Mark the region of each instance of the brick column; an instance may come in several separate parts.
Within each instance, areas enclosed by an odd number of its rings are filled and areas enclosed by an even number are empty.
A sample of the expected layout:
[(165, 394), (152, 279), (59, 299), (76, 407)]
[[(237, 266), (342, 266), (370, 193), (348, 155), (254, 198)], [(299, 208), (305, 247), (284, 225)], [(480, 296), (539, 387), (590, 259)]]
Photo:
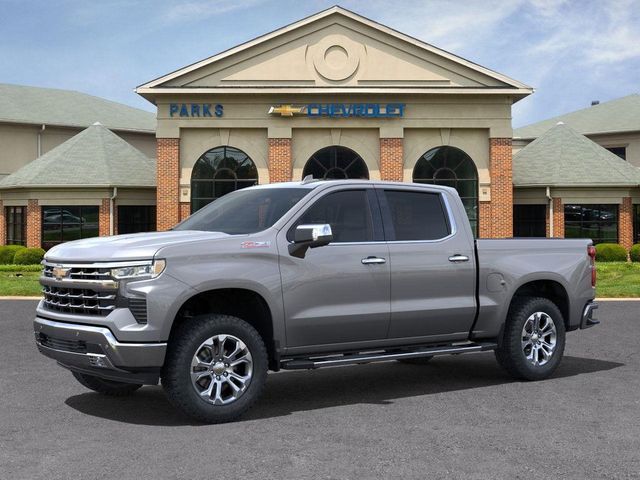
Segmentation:
[(564, 205), (561, 198), (553, 198), (553, 220), (554, 232), (553, 234), (554, 238), (564, 238), (565, 225), (564, 224)]
[(179, 155), (180, 149), (180, 139), (176, 138), (157, 138), (157, 231), (164, 231), (172, 227), (179, 222), (180, 218), (179, 203), (179, 181), (180, 173), (179, 169), (180, 161)]
[(110, 199), (108, 198), (103, 198), (99, 207), (99, 236), (110, 236), (110, 211), (109, 207)]
[(292, 181), (292, 145), (291, 138), (268, 138), (268, 161), (269, 177), (271, 183)]
[(630, 250), (633, 245), (633, 212), (632, 197), (624, 197), (621, 206), (620, 204), (619, 219), (619, 242), (627, 251)]
[(403, 169), (403, 138), (380, 138), (380, 174), (381, 180), (402, 182), (404, 174)]
[(0, 245), (6, 245), (7, 239), (6, 225), (5, 210), (2, 200), (0, 200)]
[(29, 199), (27, 207), (26, 239), (27, 247), (41, 247), (41, 209), (37, 199)]
[(550, 207), (548, 202), (547, 205), (545, 209), (545, 235), (548, 239), (550, 236), (550, 228), (551, 224), (550, 217)]
[(492, 222), (491, 211), (491, 202), (485, 201), (479, 201), (478, 218), (478, 234), (479, 238), (492, 238), (493, 236)]
[[(512, 168), (512, 138), (490, 138), (490, 160), (491, 194), (490, 210), (489, 214), (490, 222), (491, 237), (495, 238), (508, 237), (512, 237), (513, 233), (513, 191)], [(484, 220), (480, 216), (481, 230), (486, 230), (487, 226), (482, 224)]]
[(180, 216), (180, 221), (182, 221), (189, 217), (190, 215), (191, 206), (190, 202), (180, 202), (179, 206)]

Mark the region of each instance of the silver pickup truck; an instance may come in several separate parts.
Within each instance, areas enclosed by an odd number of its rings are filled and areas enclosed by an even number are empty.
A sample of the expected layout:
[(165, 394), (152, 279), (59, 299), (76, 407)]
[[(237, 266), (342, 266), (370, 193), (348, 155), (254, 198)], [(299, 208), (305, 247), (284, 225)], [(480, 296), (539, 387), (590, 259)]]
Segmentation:
[(455, 190), (438, 186), (354, 180), (350, 181), (306, 181), (252, 187), (233, 192), (209, 204), (170, 231), (74, 241), (54, 247), (46, 254), (41, 280), (44, 298), (38, 305), (34, 326), (38, 350), (70, 370), (82, 385), (106, 395), (128, 395), (144, 385), (162, 384), (171, 403), (187, 414), (205, 422), (233, 421), (259, 398), (269, 370), (306, 369), (392, 360), (421, 365), (436, 355), (494, 351), (499, 364), (514, 378), (536, 381), (550, 376), (562, 360), (566, 332), (595, 325), (595, 250), (589, 240), (525, 239), (475, 240), (462, 203)]

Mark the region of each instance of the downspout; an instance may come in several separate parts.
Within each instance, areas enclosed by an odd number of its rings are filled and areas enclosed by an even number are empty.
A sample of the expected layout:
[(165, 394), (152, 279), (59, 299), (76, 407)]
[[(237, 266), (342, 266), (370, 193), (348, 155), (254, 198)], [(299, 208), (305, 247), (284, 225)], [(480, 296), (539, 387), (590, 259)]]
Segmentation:
[(110, 235), (113, 236), (115, 231), (114, 224), (114, 208), (115, 200), (117, 196), (117, 187), (113, 187), (112, 195), (110, 198), (110, 210), (109, 214), (110, 220)]
[(549, 202), (549, 234), (550, 238), (553, 238), (554, 234), (554, 224), (553, 220), (554, 212), (553, 199), (550, 193), (550, 188), (548, 185), (546, 188), (546, 196)]
[(38, 132), (37, 137), (37, 155), (36, 159), (42, 155), (42, 145), (41, 134), (45, 131), (46, 127), (46, 125), (42, 123), (41, 127)]

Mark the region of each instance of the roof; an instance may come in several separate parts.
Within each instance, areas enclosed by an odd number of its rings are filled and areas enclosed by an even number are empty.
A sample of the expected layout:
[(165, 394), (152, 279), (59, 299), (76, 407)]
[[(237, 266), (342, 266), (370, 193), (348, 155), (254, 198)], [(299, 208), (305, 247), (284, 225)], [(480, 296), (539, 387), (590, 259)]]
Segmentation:
[(5, 122), (86, 128), (98, 120), (108, 128), (116, 130), (152, 133), (156, 130), (156, 114), (115, 102), (76, 91), (7, 84), (0, 84), (0, 122)]
[(514, 130), (514, 138), (532, 139), (540, 136), (560, 121), (570, 126), (578, 132), (584, 135), (640, 131), (640, 94), (633, 94), (596, 105), (519, 128)]
[[(339, 6), (334, 6), (271, 32), (258, 37), (227, 50), (162, 76), (138, 86), (136, 92), (145, 96), (161, 91), (165, 93), (176, 93), (177, 87), (170, 88), (163, 84), (194, 71), (241, 53), (254, 47), (331, 16), (347, 18), (373, 29), (419, 48), (429, 53), (437, 55), (469, 69), (487, 76), (503, 84), (502, 93), (506, 93), (524, 96), (531, 94), (534, 90), (530, 86), (511, 78), (422, 41), (381, 24)], [(216, 88), (191, 88), (192, 93), (196, 90), (203, 93), (217, 93), (217, 90), (231, 92), (233, 88), (220, 86)], [(289, 85), (290, 89), (295, 89), (295, 93), (307, 93), (307, 89)], [(428, 88), (414, 88), (406, 87), (405, 92), (410, 93), (414, 91), (424, 91)], [(339, 85), (332, 89), (325, 89), (322, 93), (330, 93), (334, 90), (339, 90)], [(362, 91), (374, 91), (374, 88), (361, 88)], [(255, 86), (247, 85), (246, 90), (255, 89)], [(240, 86), (234, 86), (233, 89), (239, 90)], [(465, 89), (457, 89), (463, 93)], [(266, 90), (263, 85), (262, 91)]]
[(594, 142), (564, 123), (559, 123), (514, 155), (513, 162), (513, 182), (515, 186), (640, 186), (640, 170)]
[(0, 189), (36, 187), (153, 187), (157, 184), (155, 174), (156, 168), (155, 161), (149, 158), (101, 124), (96, 123), (55, 148), (44, 154), (12, 174), (0, 180)]

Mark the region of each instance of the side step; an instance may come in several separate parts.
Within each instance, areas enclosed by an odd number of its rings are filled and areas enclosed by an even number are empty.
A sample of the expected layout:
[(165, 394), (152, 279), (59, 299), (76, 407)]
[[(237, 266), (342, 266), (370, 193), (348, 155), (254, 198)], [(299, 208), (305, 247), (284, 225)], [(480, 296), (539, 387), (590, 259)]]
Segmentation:
[(440, 355), (469, 353), (493, 350), (497, 349), (497, 343), (467, 343), (459, 345), (438, 346), (409, 351), (377, 351), (366, 353), (343, 354), (339, 355), (323, 356), (317, 356), (306, 358), (283, 359), (281, 365), (281, 369), (311, 369), (334, 366), (362, 364), (376, 362)]

